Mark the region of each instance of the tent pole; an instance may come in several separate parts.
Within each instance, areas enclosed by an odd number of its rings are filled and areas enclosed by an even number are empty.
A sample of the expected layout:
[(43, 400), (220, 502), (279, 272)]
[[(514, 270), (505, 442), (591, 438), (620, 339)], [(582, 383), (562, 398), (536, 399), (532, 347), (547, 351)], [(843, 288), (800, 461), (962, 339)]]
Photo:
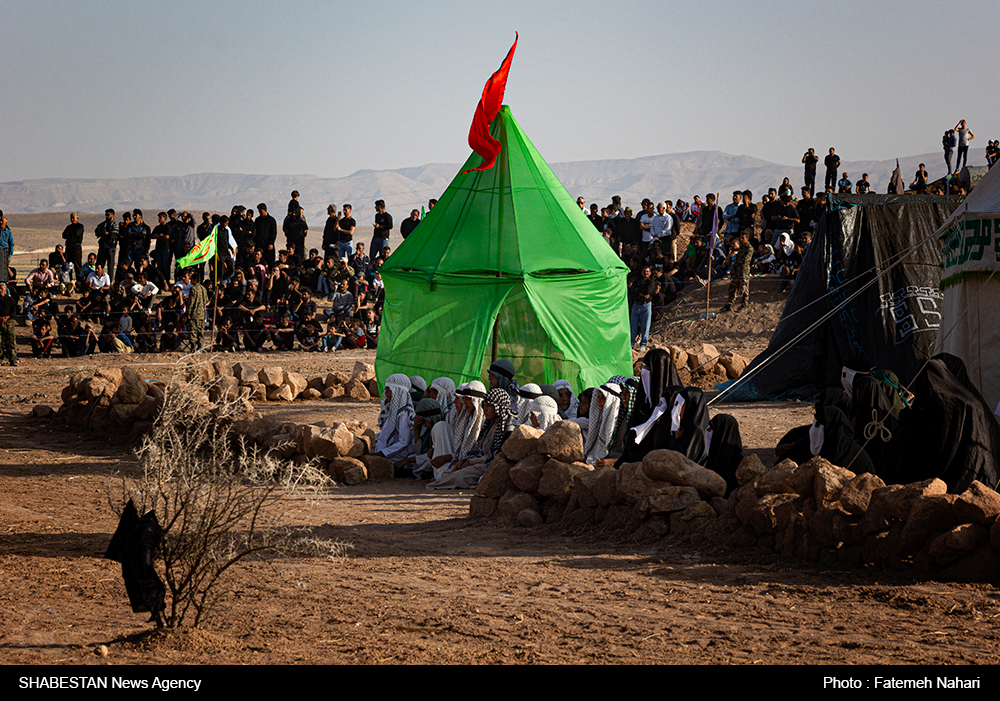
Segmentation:
[(493, 328), (492, 336), (491, 359), (491, 363), (496, 361), (498, 358), (498, 348), (499, 326), (499, 313), (495, 320)]

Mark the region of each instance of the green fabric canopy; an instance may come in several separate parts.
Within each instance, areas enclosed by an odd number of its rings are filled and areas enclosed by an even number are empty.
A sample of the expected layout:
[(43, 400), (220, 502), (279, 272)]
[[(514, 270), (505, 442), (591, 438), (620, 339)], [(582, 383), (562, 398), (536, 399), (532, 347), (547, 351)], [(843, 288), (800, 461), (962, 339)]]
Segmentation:
[(429, 381), (445, 375), (460, 383), (484, 378), (490, 359), (494, 322), (498, 320), (498, 357), (512, 360), (519, 384), (567, 379), (576, 390), (599, 385), (615, 374), (632, 375), (626, 288), (627, 269), (552, 172), (504, 105), (491, 127), (491, 133), (503, 146), (494, 169), (462, 173), (483, 163), (480, 156), (473, 153), (430, 212), (381, 268), (385, 289), (385, 304), (376, 362), (380, 384), (392, 373), (420, 375)]

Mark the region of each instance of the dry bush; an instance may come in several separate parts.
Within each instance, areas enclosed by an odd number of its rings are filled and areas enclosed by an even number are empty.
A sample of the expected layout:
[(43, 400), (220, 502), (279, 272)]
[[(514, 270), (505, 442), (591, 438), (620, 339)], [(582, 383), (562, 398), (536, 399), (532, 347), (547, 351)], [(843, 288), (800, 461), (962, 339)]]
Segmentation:
[(246, 413), (242, 400), (221, 400), (215, 404), (208, 402), (208, 388), (182, 381), (179, 366), (166, 392), (164, 406), (151, 431), (137, 450), (141, 471), (137, 477), (122, 479), (122, 504), (132, 497), (140, 514), (154, 509), (164, 534), (157, 556), (169, 595), (163, 623), (168, 627), (202, 624), (223, 589), (218, 584), (231, 567), (251, 557), (270, 558), (287, 555), (334, 558), (342, 557), (349, 545), (305, 536), (302, 530), (281, 527), (279, 503), (285, 496), (323, 489), (331, 480), (311, 462), (300, 466), (276, 458), (234, 433), (232, 424)]

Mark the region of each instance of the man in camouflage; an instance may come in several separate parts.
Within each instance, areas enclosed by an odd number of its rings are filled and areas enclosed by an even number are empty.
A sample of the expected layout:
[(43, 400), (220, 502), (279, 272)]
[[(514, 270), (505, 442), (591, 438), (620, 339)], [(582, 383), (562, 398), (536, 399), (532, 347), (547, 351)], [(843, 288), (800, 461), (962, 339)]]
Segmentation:
[(202, 349), (208, 299), (207, 292), (199, 280), (193, 284), (190, 290), (188, 298), (188, 310), (190, 321), (190, 331), (191, 351), (196, 352)]
[(750, 273), (753, 251), (749, 241), (749, 232), (745, 231), (740, 233), (732, 243), (738, 247), (733, 253), (732, 273), (729, 290), (729, 298), (727, 303), (720, 311), (738, 311), (749, 306), (749, 289)]
[(0, 364), (4, 360), (8, 360), (11, 366), (17, 366), (15, 326), (14, 317), (16, 310), (14, 297), (10, 293), (5, 282), (0, 282)]

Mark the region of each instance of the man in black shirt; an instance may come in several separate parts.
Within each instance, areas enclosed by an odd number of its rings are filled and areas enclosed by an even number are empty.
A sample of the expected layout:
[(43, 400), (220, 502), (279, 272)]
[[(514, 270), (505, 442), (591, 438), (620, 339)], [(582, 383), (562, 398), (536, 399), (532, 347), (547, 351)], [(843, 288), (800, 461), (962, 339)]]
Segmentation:
[(79, 275), (82, 268), (82, 247), (84, 232), (84, 226), (79, 221), (77, 213), (73, 212), (70, 216), (70, 224), (63, 230), (62, 237), (66, 243), (66, 257), (69, 262), (73, 263), (75, 274)]
[(286, 248), (294, 244), (296, 251), (301, 252), (305, 250), (305, 242), (308, 230), (308, 226), (302, 215), (302, 209), (296, 209), (287, 214), (283, 224), (283, 230), (286, 240)]
[(118, 241), (118, 225), (115, 219), (115, 210), (110, 208), (105, 211), (105, 221), (101, 222), (94, 231), (98, 239), (98, 249), (97, 262), (102, 265), (106, 266), (115, 264), (115, 257)]
[(353, 234), (356, 228), (356, 221), (351, 217), (352, 207), (350, 204), (343, 204), (343, 214), (338, 225), (340, 236), (338, 243), (338, 253), (340, 258), (350, 257), (353, 252)]
[(277, 230), (276, 220), (268, 214), (267, 205), (262, 202), (257, 205), (258, 215), (253, 226), (255, 247), (262, 252), (262, 260), (269, 266), (273, 264), (276, 258), (275, 245)]
[(393, 224), (392, 216), (386, 212), (384, 201), (380, 199), (375, 202), (375, 208), (376, 212), (374, 225), (373, 238), (369, 250), (371, 256), (377, 256), (388, 242)]
[(405, 240), (408, 236), (417, 226), (420, 222), (420, 211), (414, 208), (411, 212), (410, 217), (402, 222), (400, 226), (400, 232), (403, 239)]
[(809, 148), (803, 157), (802, 162), (804, 165), (804, 186), (809, 189), (810, 194), (814, 194), (815, 190), (815, 182), (816, 170), (818, 159), (813, 148)]
[(335, 204), (329, 204), (327, 210), (328, 218), (325, 224), (323, 235), (322, 245), (323, 257), (339, 258), (338, 245), (340, 236), (339, 227), (340, 217)]
[(831, 147), (824, 161), (826, 168), (825, 188), (835, 188), (837, 184), (837, 174), (841, 162), (839, 156), (835, 155), (835, 150)]

